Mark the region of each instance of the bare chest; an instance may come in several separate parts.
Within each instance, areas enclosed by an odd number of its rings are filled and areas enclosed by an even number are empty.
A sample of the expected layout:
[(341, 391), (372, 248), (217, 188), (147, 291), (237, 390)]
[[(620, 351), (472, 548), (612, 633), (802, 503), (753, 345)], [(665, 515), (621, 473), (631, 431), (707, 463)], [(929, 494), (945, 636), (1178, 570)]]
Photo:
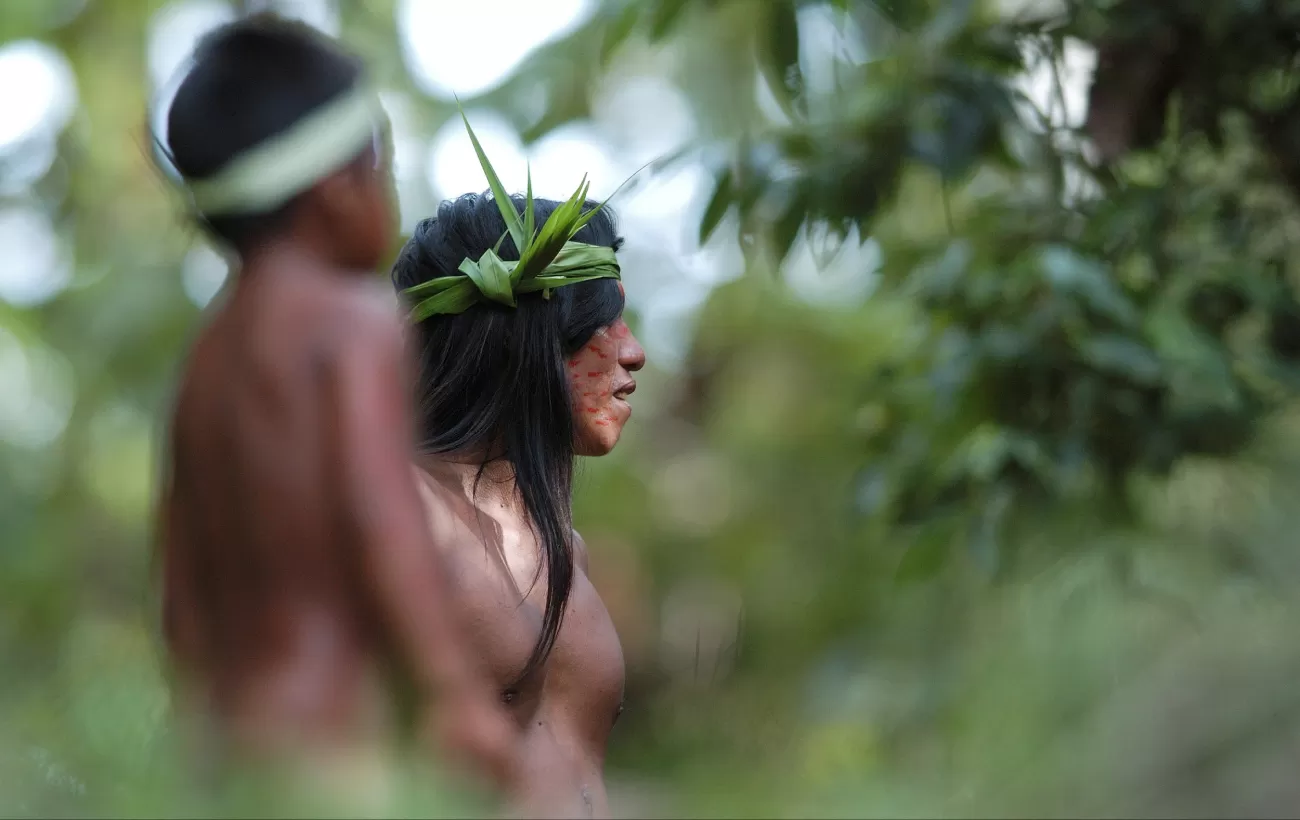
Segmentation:
[[(477, 653), (501, 688), (501, 697), (517, 719), (572, 738), (603, 758), (604, 744), (622, 708), (625, 671), (621, 644), (612, 621), (595, 588), (581, 570), (577, 568), (561, 627), (553, 647), (541, 668), (524, 679), (519, 678), (541, 634), (546, 591), (544, 581), (523, 586), (522, 604), (519, 593), (502, 584), (495, 595), (475, 595), (463, 603), (472, 623), (471, 632)], [(469, 583), (460, 588), (469, 593), (475, 586)]]
[(622, 707), (625, 663), (619, 638), (606, 607), (580, 565), (574, 567), (573, 581), (556, 641), (542, 666), (526, 677), (521, 677), (541, 636), (547, 592), (547, 574), (539, 572), (540, 550), (528, 527), (504, 517), (498, 519), (475, 510), (441, 506), (428, 483), (424, 484), (435, 540), (443, 549), (454, 577), (459, 611), (477, 657), (499, 687), (502, 699), (523, 727), (542, 730), (577, 745), (580, 756), (601, 760), (607, 738)]

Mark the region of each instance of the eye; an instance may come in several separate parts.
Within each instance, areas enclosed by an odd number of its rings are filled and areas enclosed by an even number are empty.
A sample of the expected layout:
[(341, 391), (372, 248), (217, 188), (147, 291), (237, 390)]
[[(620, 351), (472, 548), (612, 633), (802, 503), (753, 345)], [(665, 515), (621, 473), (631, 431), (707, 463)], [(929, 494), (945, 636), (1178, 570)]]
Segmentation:
[(507, 705), (511, 705), (518, 699), (519, 693), (517, 689), (511, 688), (503, 691), (501, 695), (502, 702)]

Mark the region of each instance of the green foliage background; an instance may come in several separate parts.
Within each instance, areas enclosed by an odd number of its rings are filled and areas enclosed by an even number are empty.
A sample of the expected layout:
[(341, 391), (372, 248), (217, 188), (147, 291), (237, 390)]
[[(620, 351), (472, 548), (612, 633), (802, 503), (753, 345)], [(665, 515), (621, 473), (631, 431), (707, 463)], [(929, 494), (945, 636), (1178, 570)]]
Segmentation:
[[(485, 98), (530, 140), (589, 113), (596, 81), (631, 65), (662, 72), (686, 92), (703, 135), (684, 156), (706, 158), (716, 178), (699, 234), (738, 237), (747, 272), (712, 293), (696, 324), (684, 373), (648, 372), (647, 406), (614, 456), (585, 465), (574, 512), (628, 651), (630, 708), (613, 739), (609, 775), (623, 814), (917, 816), (991, 814), (1240, 815), (1294, 812), (1296, 739), (1295, 538), (1300, 471), (1300, 422), (1294, 402), (1300, 340), (1294, 135), (1300, 134), (1294, 49), (1300, 4), (1289, 0), (1073, 0), (1007, 9), (968, 1), (608, 0), (583, 27), (537, 53)], [(269, 811), (282, 804), (252, 787), (221, 802), (198, 797), (176, 751), (154, 641), (147, 542), (156, 428), (178, 360), (201, 316), (183, 294), (177, 270), (195, 238), (149, 164), (144, 139), (147, 0), (8, 0), (0, 12), (0, 43), (33, 36), (60, 48), (74, 66), (81, 100), (52, 168), (30, 191), (5, 194), (49, 209), (75, 262), (74, 286), (40, 308), (0, 307), (0, 329), (70, 375), (76, 394), (66, 432), (49, 445), (0, 444), (0, 811), (25, 815)], [(456, 108), (418, 94), (400, 61), (392, 2), (340, 3), (344, 37), (368, 56), (385, 86), (412, 91), (419, 127), (431, 134)], [(1029, 104), (1012, 77), (1083, 42), (1100, 53), (1086, 124)], [(803, 246), (833, 266), (869, 235), (880, 257), (870, 298), (827, 306), (806, 298), (782, 262)], [(799, 10), (826, 5), (870, 58), (807, 53)], [(458, 813), (476, 805), (419, 771), (403, 801), (380, 811)], [(802, 71), (812, 57), (834, 62), (833, 83), (808, 83)], [(780, 113), (745, 92), (762, 79)], [(520, 99), (541, 92), (548, 104), (540, 116)]]

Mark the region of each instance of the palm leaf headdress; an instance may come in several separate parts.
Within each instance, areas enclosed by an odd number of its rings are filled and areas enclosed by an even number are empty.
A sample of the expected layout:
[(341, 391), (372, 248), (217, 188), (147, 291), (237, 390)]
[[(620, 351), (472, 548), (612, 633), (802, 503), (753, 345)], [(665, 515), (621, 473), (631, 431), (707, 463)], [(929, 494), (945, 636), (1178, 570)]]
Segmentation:
[[(514, 308), (517, 295), (541, 291), (547, 299), (552, 289), (602, 278), (621, 278), (620, 267), (612, 249), (573, 241), (572, 237), (604, 207), (604, 203), (584, 212), (589, 186), (586, 174), (576, 191), (555, 209), (540, 228), (535, 225), (535, 211), (529, 170), (523, 214), (518, 212), (493, 168), (462, 109), (461, 116), (489, 185), (492, 196), (508, 228), (494, 248), (486, 250), (479, 259), (464, 258), (458, 269), (464, 276), (453, 275), (434, 278), (402, 291), (414, 303), (410, 318), (417, 323), (437, 314), (457, 314), (482, 301), (491, 301)], [(521, 254), (518, 261), (504, 261), (497, 255), (501, 244), (508, 234)]]

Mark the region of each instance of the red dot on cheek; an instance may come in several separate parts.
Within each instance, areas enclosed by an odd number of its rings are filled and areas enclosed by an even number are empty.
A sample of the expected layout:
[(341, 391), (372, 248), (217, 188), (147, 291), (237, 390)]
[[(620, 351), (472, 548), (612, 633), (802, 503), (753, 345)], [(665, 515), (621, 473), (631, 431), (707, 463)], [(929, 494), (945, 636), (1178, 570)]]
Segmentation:
[(592, 371), (587, 373), (587, 377), (591, 378), (595, 378), (600, 376), (602, 374), (598, 371)]

